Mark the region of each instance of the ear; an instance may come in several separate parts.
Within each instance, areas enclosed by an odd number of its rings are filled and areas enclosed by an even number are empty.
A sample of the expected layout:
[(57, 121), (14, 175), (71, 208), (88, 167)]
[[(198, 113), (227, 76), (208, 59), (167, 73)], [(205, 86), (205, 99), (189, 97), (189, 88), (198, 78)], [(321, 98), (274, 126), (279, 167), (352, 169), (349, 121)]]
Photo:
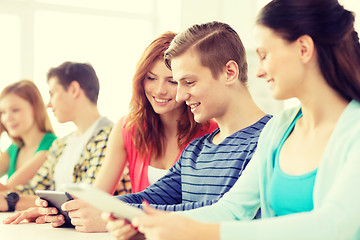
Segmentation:
[(78, 98), (79, 97), (81, 93), (81, 89), (80, 84), (76, 81), (72, 81), (68, 87), (68, 91), (74, 98)]
[(226, 85), (231, 85), (236, 81), (238, 81), (239, 72), (239, 68), (237, 63), (235, 61), (231, 60), (230, 60), (226, 63), (225, 67), (226, 75)]
[(313, 39), (308, 35), (301, 35), (297, 40), (298, 43), (300, 48), (300, 56), (303, 63), (307, 63), (308, 62), (314, 57), (315, 49), (315, 45)]

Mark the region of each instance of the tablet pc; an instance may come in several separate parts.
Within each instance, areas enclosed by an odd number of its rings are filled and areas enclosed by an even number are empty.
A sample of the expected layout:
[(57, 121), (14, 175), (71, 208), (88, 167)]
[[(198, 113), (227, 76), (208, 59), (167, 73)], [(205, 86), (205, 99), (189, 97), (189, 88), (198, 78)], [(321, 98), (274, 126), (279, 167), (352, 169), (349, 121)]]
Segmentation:
[(122, 218), (126, 219), (130, 221), (135, 217), (145, 213), (141, 209), (132, 206), (99, 189), (91, 185), (83, 183), (77, 184), (71, 184), (63, 186), (65, 190), (74, 196), (105, 212), (112, 213), (115, 218)]
[(48, 202), (48, 207), (53, 207), (57, 208), (59, 214), (60, 214), (64, 215), (65, 223), (64, 225), (63, 223), (63, 227), (73, 227), (73, 226), (67, 212), (61, 209), (61, 205), (66, 202), (73, 199), (69, 193), (65, 192), (56, 191), (44, 190), (36, 190), (35, 193), (36, 195), (45, 200)]

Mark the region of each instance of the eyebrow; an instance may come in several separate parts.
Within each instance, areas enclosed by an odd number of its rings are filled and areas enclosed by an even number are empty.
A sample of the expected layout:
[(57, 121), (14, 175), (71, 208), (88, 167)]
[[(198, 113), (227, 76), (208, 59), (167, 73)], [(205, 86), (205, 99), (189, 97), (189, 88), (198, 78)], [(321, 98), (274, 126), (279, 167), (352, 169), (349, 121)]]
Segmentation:
[(180, 81), (184, 81), (188, 79), (194, 79), (194, 80), (198, 78), (194, 75), (190, 74), (186, 74), (186, 75), (182, 77), (178, 80), (176, 81), (182, 82)]
[[(169, 75), (169, 76), (164, 77), (167, 79), (173, 79), (173, 75)], [(154, 72), (148, 71), (148, 73), (149, 73), (157, 77), (158, 77), (158, 75), (153, 73)]]
[(155, 76), (159, 76), (150, 71), (147, 72)]

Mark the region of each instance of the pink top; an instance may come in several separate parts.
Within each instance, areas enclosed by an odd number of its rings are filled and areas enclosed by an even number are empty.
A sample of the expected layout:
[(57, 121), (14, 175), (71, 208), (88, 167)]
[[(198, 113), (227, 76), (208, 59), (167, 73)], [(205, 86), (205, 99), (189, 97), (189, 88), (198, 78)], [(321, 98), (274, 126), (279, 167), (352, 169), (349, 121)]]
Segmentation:
[[(131, 182), (132, 192), (134, 193), (139, 192), (143, 190), (149, 186), (148, 173), (148, 168), (150, 160), (151, 152), (151, 148), (149, 154), (144, 157), (141, 157), (134, 146), (130, 132), (126, 130), (127, 117), (121, 118), (122, 124), (122, 132), (124, 144), (127, 154), (127, 158), (129, 166), (129, 174)], [(200, 137), (213, 131), (218, 128), (218, 124), (211, 119), (210, 124), (207, 128), (204, 127), (199, 130), (191, 140)], [(180, 151), (175, 159), (173, 165), (177, 161), (181, 154), (182, 150), (190, 143), (188, 142)]]

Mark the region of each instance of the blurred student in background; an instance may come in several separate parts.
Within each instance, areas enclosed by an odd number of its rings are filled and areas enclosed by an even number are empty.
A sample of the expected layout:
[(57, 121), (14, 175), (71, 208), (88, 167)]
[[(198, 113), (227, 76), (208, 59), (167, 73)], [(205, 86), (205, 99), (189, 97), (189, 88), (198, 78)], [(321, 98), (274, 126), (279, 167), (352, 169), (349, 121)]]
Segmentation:
[[(98, 111), (97, 104), (99, 89), (99, 81), (94, 69), (90, 64), (71, 62), (65, 62), (59, 66), (50, 69), (47, 76), (49, 88), (50, 98), (49, 107), (51, 107), (55, 116), (60, 123), (72, 122), (76, 125), (77, 130), (65, 137), (56, 139), (49, 150), (46, 160), (34, 177), (27, 184), (16, 186), (12, 193), (12, 198), (4, 198), (7, 192), (0, 192), (0, 211), (8, 211), (8, 206), (13, 205), (16, 210), (22, 210), (35, 205), (36, 196), (34, 196), (35, 190), (61, 190), (61, 185), (77, 182), (93, 183), (102, 165), (107, 147), (107, 142), (113, 123), (105, 117), (101, 116)], [(124, 192), (131, 192), (124, 185)], [(15, 193), (19, 196), (14, 197)], [(40, 222), (45, 219), (39, 219)], [(20, 196), (18, 192), (22, 193)]]
[(12, 143), (5, 152), (0, 155), (0, 175), (7, 174), (8, 178), (5, 186), (1, 186), (0, 189), (6, 190), (21, 184), (25, 184), (35, 175), (37, 171), (46, 159), (46, 155), (51, 145), (56, 138), (53, 131), (41, 94), (35, 84), (29, 80), (22, 80), (9, 85), (3, 89), (0, 95), (0, 134), (5, 131), (11, 139)]

